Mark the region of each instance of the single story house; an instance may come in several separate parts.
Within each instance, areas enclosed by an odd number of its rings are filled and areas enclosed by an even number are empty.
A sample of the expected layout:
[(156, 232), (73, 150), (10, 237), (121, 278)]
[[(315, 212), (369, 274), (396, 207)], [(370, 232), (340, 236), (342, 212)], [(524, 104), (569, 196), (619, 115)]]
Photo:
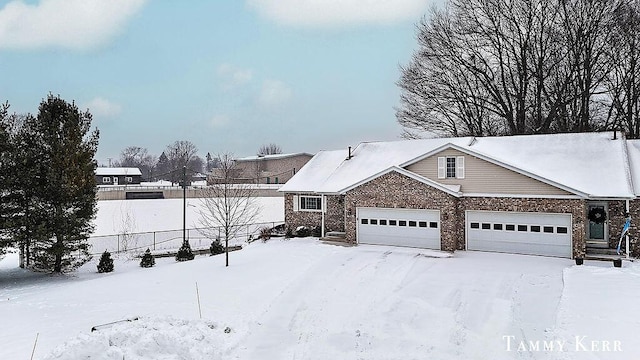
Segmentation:
[[(323, 235), (330, 231), (344, 233), (345, 240), (351, 243), (394, 245), (445, 250), (477, 250), (574, 258), (583, 258), (588, 249), (616, 247), (628, 213), (640, 222), (640, 140), (626, 140), (620, 133), (606, 132), (498, 137), (477, 137), (443, 138), (362, 143), (354, 149), (319, 152), (291, 179), (279, 190), (285, 193), (285, 223), (291, 230), (301, 226), (320, 226)], [(632, 221), (631, 233), (635, 234), (638, 225)]]
[(288, 154), (258, 155), (234, 159), (235, 164), (235, 168), (238, 172), (237, 178), (243, 182), (262, 184), (284, 184), (300, 170), (314, 155), (306, 153), (290, 153)]
[(138, 168), (126, 167), (98, 167), (95, 172), (96, 176), (96, 181), (98, 185), (136, 185), (141, 183), (142, 179), (142, 173)]

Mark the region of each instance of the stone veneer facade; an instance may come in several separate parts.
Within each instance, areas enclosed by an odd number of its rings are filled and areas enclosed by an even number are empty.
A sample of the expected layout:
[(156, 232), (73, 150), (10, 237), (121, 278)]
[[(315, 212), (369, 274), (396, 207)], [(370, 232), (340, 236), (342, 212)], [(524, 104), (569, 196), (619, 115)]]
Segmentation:
[[(326, 231), (345, 231), (347, 241), (356, 245), (356, 228), (357, 224), (356, 211), (357, 207), (398, 208), (440, 210), (441, 250), (450, 251), (465, 249), (465, 210), (529, 212), (567, 213), (572, 215), (572, 240), (574, 257), (584, 257), (586, 249), (586, 200), (576, 199), (516, 198), (498, 197), (457, 197), (396, 172), (391, 172), (348, 191), (345, 196), (328, 196), (325, 217)], [(293, 212), (293, 194), (285, 194), (285, 219), (287, 226), (293, 229), (299, 226), (321, 226), (321, 212)], [(640, 202), (633, 201), (632, 206), (632, 216), (640, 220)], [(612, 216), (611, 226), (621, 227), (625, 217)], [(610, 214), (616, 213), (616, 202), (610, 202)], [(624, 208), (624, 202), (620, 202)]]
[[(293, 230), (300, 226), (313, 227), (322, 225), (322, 213), (318, 211), (293, 211), (293, 201), (294, 195), (301, 196), (319, 196), (316, 194), (299, 194), (287, 193), (285, 196), (285, 220), (286, 226)], [(340, 195), (334, 196), (325, 196), (326, 209), (325, 216), (325, 233), (331, 231), (344, 231), (344, 196)]]
[[(609, 244), (609, 248), (616, 248), (620, 239), (620, 234), (626, 220), (626, 205), (625, 201), (608, 201), (608, 210)], [(629, 230), (630, 240), (630, 246), (632, 251), (632, 255), (636, 256), (640, 256), (640, 249), (637, 247), (640, 227), (637, 225), (640, 221), (640, 200), (630, 200), (629, 212), (632, 218), (631, 225)], [(625, 241), (623, 238), (622, 248), (625, 248)]]

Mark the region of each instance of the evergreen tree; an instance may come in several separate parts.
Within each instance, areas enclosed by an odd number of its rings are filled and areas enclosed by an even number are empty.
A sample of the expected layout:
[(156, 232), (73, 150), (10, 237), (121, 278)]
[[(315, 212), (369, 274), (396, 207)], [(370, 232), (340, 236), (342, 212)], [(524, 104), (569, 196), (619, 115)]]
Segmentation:
[(9, 200), (9, 176), (11, 167), (10, 160), (12, 153), (12, 149), (10, 143), (9, 125), (7, 113), (8, 108), (8, 104), (1, 104), (0, 107), (0, 258), (4, 254), (5, 248), (9, 246), (11, 242), (7, 232), (9, 226), (8, 217), (11, 213)]
[(194, 255), (188, 241), (184, 241), (178, 252), (176, 256), (176, 260), (179, 261), (184, 261), (193, 260), (195, 256)]
[(170, 170), (170, 166), (169, 161), (165, 153), (163, 152), (159, 157), (155, 169), (156, 167), (156, 171), (157, 177), (161, 180), (166, 180), (170, 179), (170, 175), (169, 174)]
[(155, 264), (155, 259), (153, 255), (151, 253), (149, 247), (145, 252), (141, 260), (140, 265), (142, 267), (148, 268), (149, 267), (153, 267)]
[(39, 223), (39, 239), (31, 246), (34, 268), (47, 271), (60, 272), (73, 269), (81, 265), (89, 259), (87, 238), (93, 229), (92, 221), (96, 211), (95, 153), (98, 145), (98, 130), (90, 132), (91, 114), (87, 112), (81, 112), (74, 103), (68, 103), (59, 97), (50, 95), (40, 103), (37, 118), (28, 118), (25, 124), (39, 150), (37, 154), (40, 165), (37, 176), (44, 184), (35, 190), (37, 202), (35, 206), (48, 214), (45, 222)]
[(114, 266), (113, 261), (109, 252), (105, 250), (100, 259), (99, 263), (97, 267), (99, 273), (108, 273), (113, 271), (114, 270)]

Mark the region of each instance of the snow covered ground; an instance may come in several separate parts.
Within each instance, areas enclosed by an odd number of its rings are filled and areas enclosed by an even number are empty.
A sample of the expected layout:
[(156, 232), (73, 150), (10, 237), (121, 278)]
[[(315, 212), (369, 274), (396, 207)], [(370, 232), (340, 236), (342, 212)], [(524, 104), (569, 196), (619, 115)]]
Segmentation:
[[(37, 333), (35, 359), (458, 359), (635, 359), (640, 353), (640, 344), (637, 340), (640, 329), (640, 266), (626, 262), (621, 270), (605, 262), (587, 262), (581, 267), (566, 259), (460, 251), (452, 257), (436, 258), (431, 251), (377, 246), (344, 247), (325, 244), (310, 238), (251, 243), (244, 249), (230, 254), (230, 267), (224, 267), (224, 256), (198, 256), (194, 261), (178, 263), (170, 259), (158, 259), (155, 268), (142, 269), (135, 260), (118, 259), (114, 274), (96, 274), (95, 262), (87, 264), (75, 274), (62, 276), (35, 274), (17, 268), (15, 253), (0, 262), (1, 359), (29, 359)], [(89, 333), (93, 326), (136, 316), (141, 319)], [(199, 319), (196, 283), (199, 291), (203, 320)]]
[[(98, 236), (118, 234), (122, 232), (124, 227), (129, 232), (147, 232), (183, 229), (183, 199), (152, 199), (150, 200), (111, 200), (98, 202), (98, 211), (95, 222), (96, 228), (93, 235)], [(256, 199), (261, 209), (260, 217), (255, 222), (279, 222), (284, 221), (284, 197), (261, 197)], [(201, 227), (199, 211), (203, 208), (201, 200), (196, 198), (187, 199), (186, 216), (186, 228), (194, 228)], [(134, 220), (127, 222), (128, 217)]]

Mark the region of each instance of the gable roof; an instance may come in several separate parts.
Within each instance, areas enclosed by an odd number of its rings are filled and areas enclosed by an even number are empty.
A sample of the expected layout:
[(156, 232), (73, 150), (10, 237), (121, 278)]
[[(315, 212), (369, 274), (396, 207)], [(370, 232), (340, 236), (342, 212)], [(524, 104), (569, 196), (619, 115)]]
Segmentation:
[[(613, 141), (613, 133), (600, 133), (585, 133), (491, 137), (444, 138), (365, 143), (358, 145), (352, 153), (353, 157), (346, 161), (347, 151), (333, 152), (321, 152), (309, 161), (305, 167), (282, 187), (280, 191), (293, 192), (341, 193), (354, 185), (392, 167), (403, 167), (449, 148), (453, 148), (571, 192), (583, 198), (635, 198), (625, 139), (619, 137)], [(640, 143), (632, 143), (637, 159), (638, 182), (640, 183)]]
[(97, 167), (95, 171), (97, 176), (131, 176), (142, 175), (141, 171), (137, 168), (131, 167)]

